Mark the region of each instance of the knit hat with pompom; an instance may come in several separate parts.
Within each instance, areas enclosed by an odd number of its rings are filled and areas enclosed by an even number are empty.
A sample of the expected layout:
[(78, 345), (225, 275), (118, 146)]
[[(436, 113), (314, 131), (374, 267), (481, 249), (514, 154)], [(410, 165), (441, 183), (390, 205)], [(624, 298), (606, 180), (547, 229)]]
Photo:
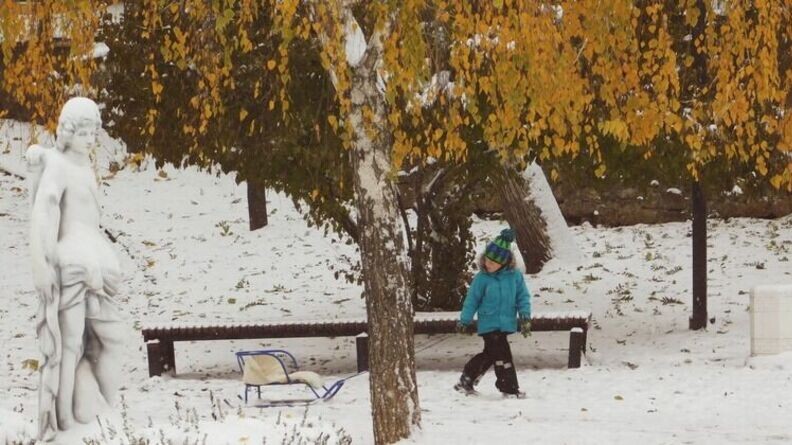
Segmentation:
[(485, 257), (499, 264), (504, 265), (510, 263), (512, 258), (511, 247), (511, 242), (513, 242), (515, 238), (513, 229), (508, 228), (501, 231), (500, 235), (499, 235), (487, 245), (485, 252)]

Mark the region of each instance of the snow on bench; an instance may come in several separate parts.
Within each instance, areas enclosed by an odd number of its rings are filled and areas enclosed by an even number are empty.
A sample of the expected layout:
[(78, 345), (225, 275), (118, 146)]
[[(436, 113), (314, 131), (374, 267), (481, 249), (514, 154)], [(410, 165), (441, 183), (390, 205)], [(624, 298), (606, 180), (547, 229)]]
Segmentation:
[[(356, 336), (357, 340), (358, 367), (360, 371), (368, 369), (368, 338), (365, 334), (368, 330), (366, 318), (352, 318), (321, 320), (261, 320), (256, 322), (232, 323), (199, 323), (191, 324), (180, 322), (147, 325), (143, 327), (142, 334), (147, 347), (149, 372), (150, 376), (160, 375), (164, 372), (175, 373), (175, 364), (174, 341), (232, 340), (237, 339), (323, 337)], [(591, 316), (591, 312), (581, 311), (533, 313), (531, 323), (532, 331), (570, 331), (569, 368), (580, 367), (581, 353), (585, 353), (587, 332)], [(455, 333), (459, 312), (425, 312), (414, 315), (414, 334), (444, 334)]]

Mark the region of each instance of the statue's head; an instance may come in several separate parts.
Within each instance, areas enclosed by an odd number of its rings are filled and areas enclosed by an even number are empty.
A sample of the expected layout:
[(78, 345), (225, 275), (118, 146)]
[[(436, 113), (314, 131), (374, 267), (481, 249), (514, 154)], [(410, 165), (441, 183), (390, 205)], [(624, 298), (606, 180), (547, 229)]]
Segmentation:
[(101, 125), (101, 117), (99, 109), (97, 105), (93, 100), (83, 97), (75, 97), (67, 101), (64, 105), (61, 111), (56, 132), (56, 146), (62, 152), (68, 149), (73, 149), (82, 152), (88, 153), (95, 144), (97, 135)]

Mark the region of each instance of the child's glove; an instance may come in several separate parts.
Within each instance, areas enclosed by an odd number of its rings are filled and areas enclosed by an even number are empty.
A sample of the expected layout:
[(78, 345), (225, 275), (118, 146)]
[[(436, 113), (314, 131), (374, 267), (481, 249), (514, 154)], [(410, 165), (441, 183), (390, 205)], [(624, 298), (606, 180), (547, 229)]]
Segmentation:
[(463, 324), (461, 321), (458, 321), (456, 325), (456, 331), (461, 334), (465, 334), (469, 335), (473, 334), (474, 331), (472, 326)]
[(519, 323), (520, 332), (523, 337), (526, 338), (531, 335), (531, 323), (529, 318), (522, 318), (521, 316)]

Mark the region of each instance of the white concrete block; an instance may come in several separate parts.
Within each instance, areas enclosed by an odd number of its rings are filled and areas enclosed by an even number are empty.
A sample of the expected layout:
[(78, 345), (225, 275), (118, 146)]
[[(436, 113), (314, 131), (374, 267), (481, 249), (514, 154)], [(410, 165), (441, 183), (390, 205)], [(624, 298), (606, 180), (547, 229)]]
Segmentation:
[(751, 343), (751, 355), (755, 356), (758, 355), (777, 354), (781, 352), (780, 347), (780, 341), (777, 339), (768, 339), (752, 338)]
[(762, 312), (766, 313), (769, 312), (773, 313), (778, 312), (781, 306), (781, 298), (776, 295), (771, 295), (767, 296), (754, 294), (755, 290), (751, 292), (750, 304), (752, 312)]
[(752, 334), (754, 338), (767, 339), (780, 338), (780, 321), (777, 313), (771, 313), (758, 313), (754, 314), (754, 319), (752, 325)]
[(777, 354), (792, 351), (792, 339), (752, 339), (751, 346), (752, 356), (762, 355)]
[(760, 355), (777, 354), (781, 352), (780, 346), (781, 346), (779, 339), (762, 339), (754, 338), (751, 342), (751, 353), (753, 356)]
[(792, 285), (762, 285), (754, 287), (751, 291), (751, 312), (750, 316), (751, 348), (752, 355), (765, 354), (774, 354), (787, 351), (792, 351)]
[(792, 311), (787, 312), (779, 312), (779, 338), (788, 340), (792, 339)]
[(750, 297), (751, 303), (751, 307), (755, 310), (759, 312), (775, 311), (782, 308), (787, 305), (792, 308), (792, 285), (758, 285), (751, 289)]

